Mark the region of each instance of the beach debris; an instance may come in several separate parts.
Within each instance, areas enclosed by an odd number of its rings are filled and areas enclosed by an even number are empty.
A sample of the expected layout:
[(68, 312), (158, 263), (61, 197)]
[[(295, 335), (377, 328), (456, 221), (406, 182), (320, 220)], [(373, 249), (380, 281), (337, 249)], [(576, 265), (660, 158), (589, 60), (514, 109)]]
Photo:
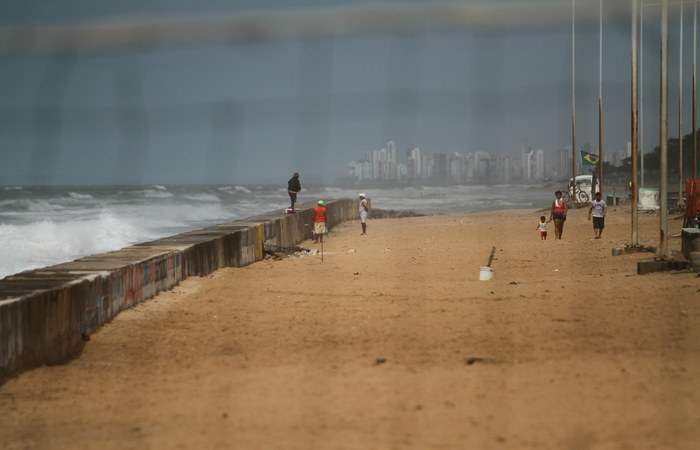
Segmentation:
[(482, 281), (486, 281), (491, 280), (494, 276), (494, 271), (489, 267), (483, 267), (483, 266), (479, 268), (479, 280)]
[(356, 250), (355, 249), (351, 249), (347, 252), (350, 253), (356, 252)]
[(436, 242), (434, 241), (427, 241), (424, 243), (429, 244), (433, 244)]
[(264, 244), (263, 252), (265, 259), (270, 259), (279, 260), (291, 258), (297, 258), (317, 255), (320, 251), (317, 249), (309, 249), (300, 245), (285, 247), (276, 246), (271, 244)]
[(493, 261), (496, 250), (496, 247), (492, 247), (491, 253), (487, 264), (486, 267), (491, 267), (492, 261)]
[(352, 274), (354, 275), (359, 275), (359, 272), (355, 272), (355, 273)]
[(398, 218), (416, 217), (427, 216), (432, 214), (428, 214), (418, 213), (413, 211), (385, 210), (376, 208), (372, 208), (372, 218), (375, 219)]
[(511, 281), (510, 284), (515, 285), (519, 284), (519, 283), (515, 281)]
[(385, 363), (388, 360), (385, 358), (376, 358), (375, 362), (377, 365)]
[(471, 365), (477, 362), (481, 362), (485, 361), (485, 359), (480, 357), (465, 357), (464, 360), (467, 365)]

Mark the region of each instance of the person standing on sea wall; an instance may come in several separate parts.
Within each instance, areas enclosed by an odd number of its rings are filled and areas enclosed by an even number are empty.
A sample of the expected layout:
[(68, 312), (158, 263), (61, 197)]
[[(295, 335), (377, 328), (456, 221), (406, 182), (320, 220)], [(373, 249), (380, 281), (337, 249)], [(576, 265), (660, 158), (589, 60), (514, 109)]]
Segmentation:
[(288, 192), (291, 200), (291, 204), (290, 208), (292, 212), (295, 212), (294, 208), (297, 198), (297, 193), (301, 191), (301, 187), (299, 179), (299, 173), (294, 172), (293, 176), (288, 182)]
[(360, 200), (359, 207), (360, 218), (362, 229), (361, 235), (366, 235), (366, 221), (370, 211), (367, 200), (365, 198), (365, 194), (360, 192), (359, 196)]
[(314, 208), (315, 214), (314, 225), (315, 243), (319, 243), (319, 238), (321, 243), (323, 243), (323, 235), (325, 234), (327, 227), (327, 220), (326, 209), (322, 200), (318, 200), (318, 206)]
[(555, 199), (552, 203), (552, 207), (550, 213), (550, 217), (548, 223), (554, 220), (555, 230), (555, 239), (561, 239), (562, 237), (564, 222), (566, 221), (566, 217), (568, 210), (568, 206), (565, 200), (562, 199), (562, 193), (559, 189), (555, 193)]

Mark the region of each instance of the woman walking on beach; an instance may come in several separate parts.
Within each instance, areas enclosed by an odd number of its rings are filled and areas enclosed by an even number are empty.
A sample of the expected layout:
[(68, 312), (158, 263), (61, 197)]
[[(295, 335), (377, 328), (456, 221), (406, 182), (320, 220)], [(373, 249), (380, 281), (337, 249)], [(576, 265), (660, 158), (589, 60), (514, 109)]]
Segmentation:
[(552, 203), (552, 209), (551, 207), (550, 217), (548, 222), (554, 220), (555, 230), (555, 239), (561, 239), (562, 237), (563, 228), (566, 217), (568, 211), (568, 207), (566, 201), (562, 199), (562, 193), (558, 189), (555, 193), (555, 199)]

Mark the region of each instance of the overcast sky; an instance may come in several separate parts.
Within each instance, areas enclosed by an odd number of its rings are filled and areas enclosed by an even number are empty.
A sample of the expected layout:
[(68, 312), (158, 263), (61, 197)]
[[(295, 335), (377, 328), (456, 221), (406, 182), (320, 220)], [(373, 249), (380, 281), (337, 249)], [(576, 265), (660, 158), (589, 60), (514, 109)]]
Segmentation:
[[(499, 155), (517, 156), (524, 144), (551, 154), (571, 143), (572, 67), (571, 16), (568, 20), (523, 26), (453, 27), (416, 32), (365, 31), (306, 38), (232, 40), (52, 51), (15, 48), (0, 53), (0, 185), (75, 184), (276, 183), (298, 170), (309, 181), (328, 183), (346, 173), (348, 161), (360, 159), (365, 151), (382, 148), (392, 139), (401, 151), (416, 146), (429, 153), (487, 151)], [(123, 0), (119, 2), (97, 2), (86, 0), (6, 0), (0, 4), (1, 26), (102, 23), (132, 18), (148, 21), (166, 18), (233, 16), (258, 12), (270, 15), (286, 11), (299, 13), (368, 4), (360, 1), (323, 1)], [(630, 17), (609, 14), (603, 20), (603, 151), (623, 150), (630, 138)], [(598, 143), (599, 28), (597, 20), (576, 22), (576, 145)], [(643, 59), (644, 147), (648, 152), (658, 145), (659, 8), (648, 6), (644, 24)], [(669, 83), (669, 136), (677, 136), (679, 12), (673, 8), (671, 19)], [(692, 2), (686, 2), (684, 21), (684, 134), (691, 133), (691, 81), (693, 14)], [(476, 2), (507, 16), (509, 9), (493, 9), (516, 1)], [(551, 0), (532, 4), (570, 5), (570, 0)], [(406, 5), (397, 1), (380, 5)]]

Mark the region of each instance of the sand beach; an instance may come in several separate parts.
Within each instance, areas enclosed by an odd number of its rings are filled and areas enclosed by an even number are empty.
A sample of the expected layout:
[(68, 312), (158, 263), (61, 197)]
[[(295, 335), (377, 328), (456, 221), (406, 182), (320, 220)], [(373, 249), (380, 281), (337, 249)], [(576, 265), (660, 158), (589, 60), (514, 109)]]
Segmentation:
[[(535, 209), (369, 220), (367, 236), (360, 236), (360, 222), (348, 222), (332, 229), (323, 246), (323, 256), (262, 261), (246, 267), (221, 269), (206, 277), (192, 278), (125, 312), (93, 335), (82, 354), (67, 364), (28, 371), (0, 386), (0, 447), (10, 449), (137, 448), (340, 449), (700, 449), (700, 280), (696, 273), (663, 272), (637, 276), (637, 261), (654, 259), (650, 252), (612, 257), (612, 248), (624, 246), (630, 237), (629, 205), (610, 209), (602, 239), (596, 240), (585, 209), (571, 209), (561, 240), (555, 240), (551, 222), (547, 241), (541, 241), (537, 227), (542, 212)], [(640, 213), (640, 235), (645, 246), (659, 244), (659, 215)], [(494, 246), (493, 280), (479, 281), (479, 267), (486, 264)], [(670, 235), (680, 234), (681, 220), (669, 220)], [(680, 237), (670, 237), (671, 249), (680, 257)], [(320, 250), (322, 246), (306, 241), (302, 245)]]

